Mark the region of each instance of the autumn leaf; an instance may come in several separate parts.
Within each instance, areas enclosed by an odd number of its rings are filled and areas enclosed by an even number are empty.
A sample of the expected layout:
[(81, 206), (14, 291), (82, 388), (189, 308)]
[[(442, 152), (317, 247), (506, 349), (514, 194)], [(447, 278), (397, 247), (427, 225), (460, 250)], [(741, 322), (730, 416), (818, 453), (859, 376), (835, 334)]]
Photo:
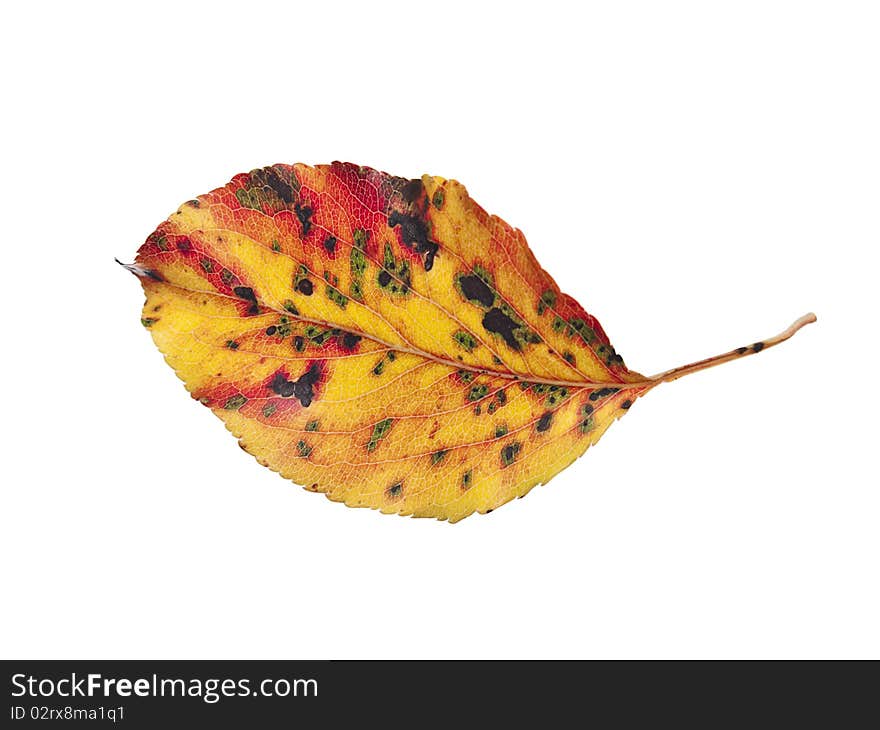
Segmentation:
[(413, 181), (347, 163), (321, 166), (276, 165), (236, 176), (228, 185), (186, 203), (148, 237), (129, 269), (139, 277), (147, 296), (141, 321), (194, 398), (210, 408), (261, 464), (333, 500), (392, 513), (458, 521), (476, 511), (486, 513), (544, 483), (584, 453), (641, 396), (660, 383), (774, 346), (816, 317), (805, 315), (781, 335), (649, 378), (627, 368), (597, 320), (561, 290), (536, 261), (522, 233), (479, 207), (457, 181), (428, 176)]

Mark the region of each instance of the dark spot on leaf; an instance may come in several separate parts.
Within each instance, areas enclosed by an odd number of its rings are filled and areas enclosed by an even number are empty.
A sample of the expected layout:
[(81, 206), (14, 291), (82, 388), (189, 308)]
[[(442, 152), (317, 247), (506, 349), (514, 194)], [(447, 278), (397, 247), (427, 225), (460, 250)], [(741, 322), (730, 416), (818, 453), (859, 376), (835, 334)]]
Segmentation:
[(386, 491), (386, 494), (389, 499), (398, 499), (402, 496), (403, 490), (403, 483), (396, 483), (388, 488)]
[(346, 332), (342, 338), (342, 346), (348, 350), (353, 350), (358, 344), (362, 338), (361, 337), (350, 332)]
[(448, 452), (447, 450), (438, 450), (431, 455), (431, 462), (432, 466), (439, 464), (446, 456)]
[(404, 245), (417, 253), (424, 254), (424, 271), (430, 271), (433, 265), (434, 258), (439, 248), (438, 244), (429, 240), (427, 223), (419, 217), (403, 214), (394, 210), (388, 217), (388, 224), (390, 228), (400, 227), (401, 240)]
[(472, 470), (468, 470), (462, 475), (461, 486), (462, 490), (464, 491), (468, 490), (471, 486), (473, 477)]
[(612, 395), (616, 393), (621, 389), (618, 388), (606, 387), (594, 391), (590, 394), (589, 398), (592, 402), (608, 396)]
[(510, 466), (515, 460), (521, 449), (521, 443), (515, 442), (504, 447), (501, 452), (501, 456), (502, 466), (505, 467)]
[(293, 340), (293, 344), (295, 349), (299, 352), (303, 351), (305, 347), (305, 339), (301, 336), (296, 336)]
[(265, 332), (267, 336), (273, 336), (277, 331), (277, 327), (274, 325), (272, 325), (267, 328)]
[(311, 221), (311, 217), (313, 213), (313, 209), (309, 206), (303, 206), (298, 203), (294, 206), (294, 211), (302, 226), (302, 236), (305, 237), (309, 232), (312, 224)]
[(281, 373), (276, 373), (269, 386), (270, 390), (282, 397), (295, 397), (305, 409), (309, 407), (314, 399), (314, 386), (320, 378), (320, 370), (316, 364), (312, 364), (306, 372), (295, 381), (290, 381)]
[(328, 253), (333, 254), (335, 251), (337, 244), (337, 239), (333, 235), (327, 236), (323, 242), (323, 246)]
[(478, 275), (472, 274), (466, 276), (462, 276), (458, 278), (459, 285), (464, 296), (469, 300), (477, 302), (485, 307), (489, 307), (494, 303), (495, 295), (489, 286)]
[(306, 296), (311, 296), (313, 292), (314, 288), (312, 282), (309, 280), (304, 278), (299, 281), (296, 286), (296, 290)]
[(758, 353), (759, 352), (764, 348), (765, 344), (762, 342), (757, 342), (752, 345), (752, 349), (754, 353)]
[(402, 197), (405, 202), (410, 204), (415, 202), (421, 197), (424, 188), (421, 180), (417, 179), (410, 180), (402, 187), (401, 192)]
[(262, 173), (256, 178), (262, 177), (266, 185), (270, 187), (276, 194), (281, 201), (288, 205), (293, 201), (295, 192), (290, 183), (284, 180), (274, 168), (269, 167), (258, 172)]
[(259, 306), (253, 289), (249, 287), (238, 286), (233, 289), (233, 293), (238, 297), (250, 303), (250, 306), (248, 310), (248, 315), (254, 315), (259, 314)]
[(544, 432), (548, 430), (552, 422), (553, 417), (553, 413), (548, 411), (543, 414), (539, 419), (536, 425), (536, 432)]
[(508, 346), (515, 350), (521, 350), (521, 345), (514, 335), (514, 331), (518, 326), (516, 322), (509, 316), (496, 307), (492, 307), (484, 316), (482, 322), (485, 329), (491, 333), (500, 335)]
[(387, 287), (391, 280), (391, 275), (384, 269), (379, 272), (378, 277), (378, 282), (381, 287)]
[(740, 347), (736, 349), (736, 353), (740, 355), (741, 355), (745, 354), (748, 350), (748, 348), (746, 347)]

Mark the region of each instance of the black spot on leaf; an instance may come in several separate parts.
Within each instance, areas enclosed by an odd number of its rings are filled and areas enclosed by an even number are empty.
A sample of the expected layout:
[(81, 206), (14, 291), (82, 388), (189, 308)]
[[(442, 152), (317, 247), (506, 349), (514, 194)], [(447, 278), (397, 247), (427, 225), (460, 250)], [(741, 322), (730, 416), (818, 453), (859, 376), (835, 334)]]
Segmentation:
[(515, 460), (521, 449), (521, 443), (515, 442), (504, 447), (501, 452), (501, 456), (502, 466), (505, 467), (510, 466)]
[(593, 391), (588, 398), (592, 401), (595, 401), (617, 393), (621, 389), (617, 388), (607, 387)]
[(553, 417), (553, 413), (548, 411), (543, 414), (538, 421), (536, 425), (536, 432), (544, 432), (548, 430), (552, 422)]
[(273, 190), (281, 201), (288, 205), (293, 201), (295, 194), (294, 190), (289, 182), (284, 180), (274, 168), (266, 168), (261, 171), (265, 184)]
[(345, 349), (349, 350), (353, 350), (358, 344), (362, 338), (361, 337), (350, 332), (346, 332), (342, 337), (342, 344)]
[(424, 254), (424, 271), (430, 271), (433, 265), (434, 258), (439, 248), (438, 244), (430, 240), (428, 236), (428, 227), (426, 221), (416, 216), (403, 214), (395, 210), (388, 216), (388, 224), (390, 228), (400, 227), (401, 240), (404, 245), (417, 253)]
[(276, 373), (268, 388), (281, 397), (295, 397), (304, 408), (309, 407), (314, 399), (314, 386), (320, 378), (320, 370), (316, 364), (312, 364), (306, 372), (295, 381), (290, 381), (281, 373)]
[(473, 274), (465, 276), (461, 276), (458, 281), (463, 295), (469, 300), (477, 302), (485, 307), (489, 307), (494, 303), (495, 295), (489, 286), (477, 275)]
[(259, 314), (259, 306), (253, 289), (249, 287), (238, 286), (233, 289), (233, 293), (238, 297), (250, 303), (250, 306), (248, 310), (248, 315), (254, 315)]
[(309, 206), (303, 206), (298, 203), (294, 206), (294, 211), (302, 226), (302, 236), (305, 237), (309, 232), (312, 226), (311, 217), (313, 213), (313, 209)]
[(500, 335), (508, 346), (515, 350), (521, 350), (521, 345), (514, 335), (514, 331), (518, 326), (516, 322), (509, 316), (496, 307), (492, 307), (484, 316), (482, 322), (485, 329), (491, 333)]
[(421, 180), (417, 179), (410, 180), (402, 187), (401, 192), (402, 197), (405, 202), (411, 204), (417, 201), (421, 196), (423, 194), (424, 188)]

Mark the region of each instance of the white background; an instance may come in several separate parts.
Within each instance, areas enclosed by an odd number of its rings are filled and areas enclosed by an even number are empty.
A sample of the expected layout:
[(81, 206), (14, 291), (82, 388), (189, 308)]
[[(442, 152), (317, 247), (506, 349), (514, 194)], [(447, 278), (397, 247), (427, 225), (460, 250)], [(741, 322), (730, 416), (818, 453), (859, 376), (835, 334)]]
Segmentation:
[[(634, 3), (444, 3), (145, 4), (21, 3), (4, 6), (2, 22), (3, 375), (2, 584), (0, 651), (6, 658), (673, 657), (880, 657), (877, 333), (880, 27), (875, 4), (838, 2)], [(326, 162), (345, 159), (409, 177), (425, 172), (460, 179), (479, 203), (524, 230), (541, 263), (601, 321), (630, 366), (648, 374), (770, 335), (812, 308), (820, 321), (772, 351), (659, 388), (641, 401), (585, 457), (527, 498), (453, 526), (344, 508), (283, 481), (242, 452), (212, 413), (190, 399), (139, 323), (142, 289), (112, 258), (129, 260), (151, 230), (183, 201), (225, 183), (233, 174), (275, 162)]]

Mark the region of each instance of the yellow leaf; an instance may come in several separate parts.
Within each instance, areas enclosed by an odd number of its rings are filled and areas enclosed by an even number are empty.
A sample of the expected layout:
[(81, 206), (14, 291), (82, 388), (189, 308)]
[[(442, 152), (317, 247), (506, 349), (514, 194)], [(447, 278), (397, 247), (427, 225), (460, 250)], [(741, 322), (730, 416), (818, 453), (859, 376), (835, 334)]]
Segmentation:
[(292, 480), (337, 501), (393, 513), (458, 521), (476, 511), (487, 512), (547, 481), (585, 452), (639, 397), (659, 383), (773, 346), (816, 317), (808, 315), (777, 337), (650, 378), (628, 369), (595, 318), (562, 292), (534, 258), (521, 232), (481, 209), (458, 182), (430, 176), (410, 181), (351, 164), (335, 163), (329, 166), (277, 165), (237, 176), (226, 186), (184, 204), (147, 239), (129, 269), (139, 276), (147, 296), (141, 320), (194, 398), (210, 408), (258, 461)]

